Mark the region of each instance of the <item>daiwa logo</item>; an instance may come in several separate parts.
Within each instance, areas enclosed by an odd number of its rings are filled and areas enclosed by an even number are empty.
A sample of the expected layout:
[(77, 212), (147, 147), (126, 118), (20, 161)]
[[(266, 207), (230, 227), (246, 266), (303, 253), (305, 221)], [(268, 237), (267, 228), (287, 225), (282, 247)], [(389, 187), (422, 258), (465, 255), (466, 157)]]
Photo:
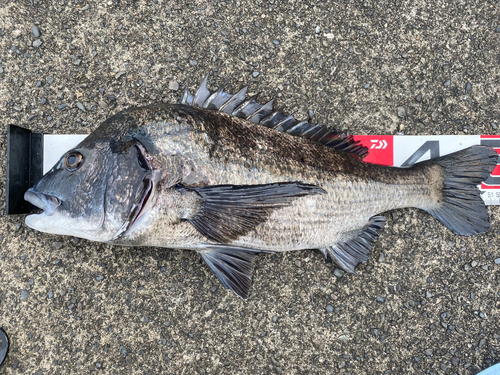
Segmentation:
[(385, 149), (388, 145), (388, 143), (384, 140), (378, 140), (374, 139), (369, 141), (373, 144), (372, 145), (370, 148), (371, 149)]

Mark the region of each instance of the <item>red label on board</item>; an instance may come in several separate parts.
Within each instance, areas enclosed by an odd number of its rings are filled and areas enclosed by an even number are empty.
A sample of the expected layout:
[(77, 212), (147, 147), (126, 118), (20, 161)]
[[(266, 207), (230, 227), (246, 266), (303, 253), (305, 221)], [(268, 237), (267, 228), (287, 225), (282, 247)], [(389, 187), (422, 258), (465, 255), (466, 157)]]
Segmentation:
[(364, 146), (368, 148), (369, 154), (362, 160), (366, 162), (383, 165), (392, 166), (394, 162), (393, 151), (394, 150), (393, 137), (392, 135), (354, 135), (353, 137), (355, 141), (359, 141)]

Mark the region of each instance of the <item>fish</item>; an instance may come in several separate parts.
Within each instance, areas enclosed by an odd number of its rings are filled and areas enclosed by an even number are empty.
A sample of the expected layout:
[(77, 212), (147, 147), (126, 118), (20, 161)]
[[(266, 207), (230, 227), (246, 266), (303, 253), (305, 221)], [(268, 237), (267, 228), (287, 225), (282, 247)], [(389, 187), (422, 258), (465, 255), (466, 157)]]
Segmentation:
[(26, 217), (26, 226), (42, 232), (72, 236), (122, 246), (146, 246), (196, 251), (224, 286), (242, 298), (248, 298), (256, 256), (260, 253), (315, 249), (347, 273), (356, 274), (355, 267), (360, 263), (366, 262), (387, 220), (381, 213), (413, 206), (426, 211), (456, 234), (467, 236), (487, 232), (491, 224), (477, 186), (490, 175), (497, 163), (497, 153), (489, 147), (477, 146), (406, 168), (389, 167), (363, 162), (368, 150), (352, 137), (329, 127), (300, 120), (274, 108), (273, 100), (261, 105), (256, 96), (247, 96), (247, 86), (233, 95), (225, 91), (226, 84), (213, 91), (208, 89), (208, 74), (193, 93), (187, 85), (178, 103), (159, 103), (125, 109), (105, 120), (84, 140), (68, 152), (25, 194), (24, 199), (43, 211)]

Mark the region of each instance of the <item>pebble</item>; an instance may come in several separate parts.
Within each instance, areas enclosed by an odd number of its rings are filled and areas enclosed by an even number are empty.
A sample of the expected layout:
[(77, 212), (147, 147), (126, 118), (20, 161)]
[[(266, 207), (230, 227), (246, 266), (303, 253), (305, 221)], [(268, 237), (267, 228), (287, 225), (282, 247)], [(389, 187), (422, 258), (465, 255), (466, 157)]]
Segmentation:
[(127, 356), (127, 350), (124, 346), (120, 346), (119, 349), (120, 353), (124, 356)]
[(29, 296), (29, 292), (26, 290), (22, 290), (21, 293), (21, 300), (26, 300)]
[(314, 115), (314, 110), (310, 109), (309, 108), (307, 112), (309, 120), (313, 119)]
[(449, 87), (451, 84), (451, 80), (448, 80), (444, 82), (444, 86), (447, 87)]
[(467, 82), (465, 88), (465, 94), (467, 95), (470, 91), (472, 88), (472, 84), (469, 82)]
[(52, 291), (49, 291), (48, 294), (48, 298), (51, 299), (53, 298), (54, 294)]
[(432, 350), (430, 349), (428, 349), (424, 351), (424, 354), (427, 356), (431, 356), (432, 354)]
[(455, 366), (459, 364), (460, 360), (461, 359), (456, 356), (453, 356), (450, 361), (453, 366)]
[(471, 264), (472, 267), (476, 267), (478, 264), (478, 262), (476, 261), (472, 261)]
[(64, 104), (64, 103), (58, 106), (58, 109), (62, 111), (66, 109), (67, 105), (68, 104)]
[(334, 270), (334, 274), (337, 278), (341, 278), (345, 273), (346, 272), (341, 269), (337, 268)]
[(54, 250), (60, 249), (63, 245), (63, 243), (58, 241), (54, 242), (52, 244), (53, 249), (56, 249)]
[(37, 48), (41, 46), (42, 42), (43, 41), (37, 40), (35, 40), (32, 45)]
[(4, 73), (3, 72), (3, 69), (0, 65), (0, 74)]
[(379, 296), (379, 297), (376, 298), (376, 301), (379, 303), (384, 303), (384, 298)]
[(420, 103), (422, 100), (422, 94), (418, 94), (415, 98), (416, 101)]
[(196, 66), (198, 64), (197, 60), (191, 60), (189, 61), (191, 66)]
[(500, 264), (500, 258), (497, 258), (494, 260), (495, 264)]
[(327, 305), (326, 307), (326, 311), (327, 313), (331, 313), (335, 310), (334, 309), (332, 305)]
[(77, 102), (76, 105), (81, 111), (85, 112), (85, 108), (83, 104), (81, 102)]
[(32, 33), (35, 38), (39, 38), (41, 34), (40, 31), (39, 27), (35, 25), (35, 26), (32, 27)]
[(252, 74), (253, 78), (254, 78), (258, 77), (260, 73), (258, 71), (254, 71)]
[(102, 275), (99, 276), (95, 278), (97, 279), (95, 280), (100, 281), (104, 280), (104, 276)]
[(96, 362), (95, 364), (96, 368), (100, 369), (102, 366), (103, 365), (99, 362)]
[(317, 26), (315, 30), (316, 34), (319, 34), (321, 31), (321, 27), (319, 26)]
[(48, 84), (52, 84), (53, 82), (53, 77), (49, 76), (47, 78), (46, 76), (46, 81)]
[(42, 105), (46, 104), (47, 100), (45, 97), (42, 97), (41, 101), (40, 102), (41, 106)]
[(397, 108), (397, 113), (398, 117), (402, 118), (406, 118), (406, 112), (404, 107), (401, 106)]
[(178, 82), (174, 81), (170, 81), (169, 84), (168, 88), (171, 90), (176, 91), (179, 89), (179, 85)]
[(13, 109), (17, 111), (22, 111), (22, 108), (19, 106), (15, 105), (14, 107), (13, 105)]
[(149, 318), (145, 315), (143, 315), (141, 319), (141, 320), (143, 323), (147, 323), (149, 322)]
[(275, 45), (280, 45), (280, 41), (275, 39), (275, 41), (274, 39), (272, 43)]
[(364, 85), (364, 89), (368, 89), (370, 87), (370, 83), (366, 83), (368, 84)]

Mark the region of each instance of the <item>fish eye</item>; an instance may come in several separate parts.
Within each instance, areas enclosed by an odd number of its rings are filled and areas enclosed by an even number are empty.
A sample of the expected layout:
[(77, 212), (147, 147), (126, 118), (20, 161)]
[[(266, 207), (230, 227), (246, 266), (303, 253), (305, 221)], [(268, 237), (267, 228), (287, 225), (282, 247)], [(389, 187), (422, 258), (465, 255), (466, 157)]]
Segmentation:
[(67, 171), (74, 171), (80, 167), (83, 161), (83, 155), (80, 153), (76, 151), (72, 151), (66, 155), (65, 163)]

